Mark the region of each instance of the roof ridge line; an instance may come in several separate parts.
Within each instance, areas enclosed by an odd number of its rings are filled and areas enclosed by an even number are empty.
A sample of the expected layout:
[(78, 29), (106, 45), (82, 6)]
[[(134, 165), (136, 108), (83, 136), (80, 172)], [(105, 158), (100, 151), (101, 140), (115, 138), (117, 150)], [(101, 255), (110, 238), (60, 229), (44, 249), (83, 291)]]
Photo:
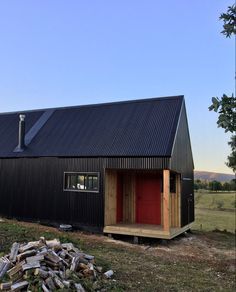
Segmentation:
[(184, 99), (184, 95), (176, 95), (176, 96), (156, 97), (146, 98), (130, 100), (118, 101), (105, 102), (92, 104), (76, 105), (71, 106), (67, 106), (47, 108), (41, 108), (37, 109), (27, 110), (8, 112), (4, 112), (0, 113), (0, 117), (1, 115), (14, 114), (22, 114), (40, 111), (45, 111), (52, 110), (56, 111), (57, 110), (62, 110), (76, 108), (95, 107), (104, 106), (124, 104), (135, 103), (147, 102), (152, 101), (158, 101), (175, 99), (180, 98)]

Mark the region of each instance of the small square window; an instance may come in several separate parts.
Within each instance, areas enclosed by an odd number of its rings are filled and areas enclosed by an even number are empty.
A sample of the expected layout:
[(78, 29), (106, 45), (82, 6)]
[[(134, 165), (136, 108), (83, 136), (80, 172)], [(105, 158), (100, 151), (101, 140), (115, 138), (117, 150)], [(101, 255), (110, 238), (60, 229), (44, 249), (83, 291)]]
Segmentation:
[(99, 190), (99, 173), (88, 173), (70, 172), (65, 172), (64, 175), (64, 190), (67, 191), (77, 191), (94, 192), (98, 192)]

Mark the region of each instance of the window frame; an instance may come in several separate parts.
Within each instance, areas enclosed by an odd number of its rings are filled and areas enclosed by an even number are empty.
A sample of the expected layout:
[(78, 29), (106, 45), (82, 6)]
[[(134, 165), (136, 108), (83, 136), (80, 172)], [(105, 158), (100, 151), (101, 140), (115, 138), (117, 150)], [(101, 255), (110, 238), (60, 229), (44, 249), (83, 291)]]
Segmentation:
[[(65, 171), (63, 175), (63, 191), (70, 192), (76, 192), (89, 193), (87, 192), (94, 193), (99, 193), (100, 187), (100, 173), (98, 172), (85, 172), (69, 171)], [(92, 175), (97, 176), (98, 182), (98, 188), (97, 190), (81, 189), (70, 189), (66, 188), (66, 175), (67, 175), (69, 174), (73, 175), (74, 174), (79, 175), (83, 175), (87, 177), (90, 175)]]

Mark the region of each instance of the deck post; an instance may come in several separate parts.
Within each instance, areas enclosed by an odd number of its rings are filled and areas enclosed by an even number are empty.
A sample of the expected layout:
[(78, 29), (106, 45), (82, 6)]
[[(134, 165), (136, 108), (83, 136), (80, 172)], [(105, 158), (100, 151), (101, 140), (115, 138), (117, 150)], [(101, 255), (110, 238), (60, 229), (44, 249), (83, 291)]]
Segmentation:
[(164, 231), (169, 231), (170, 229), (170, 171), (165, 169), (163, 171), (163, 227)]

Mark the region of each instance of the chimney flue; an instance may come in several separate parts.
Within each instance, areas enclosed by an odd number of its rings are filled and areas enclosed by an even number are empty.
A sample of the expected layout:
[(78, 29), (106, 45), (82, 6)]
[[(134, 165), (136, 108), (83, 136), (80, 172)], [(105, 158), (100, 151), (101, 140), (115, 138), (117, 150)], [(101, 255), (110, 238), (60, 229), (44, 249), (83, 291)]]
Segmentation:
[(20, 114), (19, 117), (20, 121), (19, 119), (19, 133), (18, 148), (17, 146), (18, 150), (19, 151), (23, 151), (25, 147), (25, 116), (24, 114)]

